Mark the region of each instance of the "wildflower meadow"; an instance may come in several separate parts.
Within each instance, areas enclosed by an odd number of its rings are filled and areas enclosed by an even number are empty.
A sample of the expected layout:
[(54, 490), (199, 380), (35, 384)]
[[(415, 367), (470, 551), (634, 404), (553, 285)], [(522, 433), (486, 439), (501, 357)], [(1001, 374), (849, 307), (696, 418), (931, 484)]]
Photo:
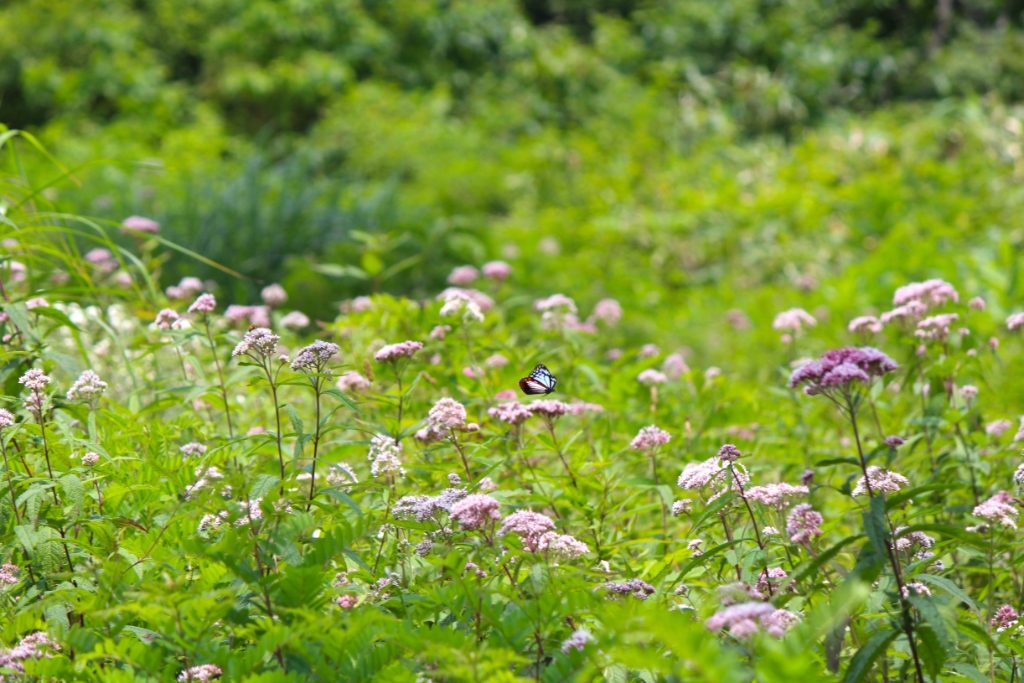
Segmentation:
[[(268, 284), (257, 302), (222, 302), (200, 278), (158, 284), (159, 225), (134, 217), (115, 228), (43, 227), (51, 217), (26, 215), (33, 225), (6, 224), (3, 283), (4, 400), (0, 415), (4, 476), (2, 590), (5, 679), (76, 680), (765, 680), (1017, 680), (1023, 655), (1019, 520), (1024, 422), (999, 393), (1014, 377), (1024, 313), (992, 314), (983, 295), (939, 278), (906, 283), (829, 334), (838, 344), (816, 338), (823, 324), (801, 307), (761, 319), (775, 336), (761, 381), (725, 367), (704, 366), (670, 342), (620, 345), (619, 328), (642, 310), (608, 297), (586, 306), (565, 292), (525, 298), (519, 284), (527, 265), (493, 261), (453, 269), (448, 287), (423, 300), (377, 294), (346, 301), (335, 318), (318, 321), (291, 307), (284, 287)], [(538, 362), (555, 378), (528, 396), (519, 383)], [(741, 337), (753, 322), (734, 314), (723, 323)], [(65, 248), (72, 235), (96, 244), (83, 254)]]
[(1024, 370), (1024, 60), (1024, 15), (1019, 2), (851, 0), (836, 3), (679, 0), (203, 0), (14, 0), (0, 4), (0, 661), (0, 682), (319, 682), (1024, 683)]

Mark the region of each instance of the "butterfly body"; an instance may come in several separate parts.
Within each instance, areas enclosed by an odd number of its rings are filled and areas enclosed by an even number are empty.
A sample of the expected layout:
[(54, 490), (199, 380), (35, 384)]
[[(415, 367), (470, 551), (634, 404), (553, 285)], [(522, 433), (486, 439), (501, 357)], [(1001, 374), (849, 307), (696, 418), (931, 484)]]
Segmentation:
[(543, 363), (538, 363), (528, 376), (519, 380), (519, 385), (524, 394), (531, 395), (548, 394), (553, 392), (557, 384), (557, 379)]

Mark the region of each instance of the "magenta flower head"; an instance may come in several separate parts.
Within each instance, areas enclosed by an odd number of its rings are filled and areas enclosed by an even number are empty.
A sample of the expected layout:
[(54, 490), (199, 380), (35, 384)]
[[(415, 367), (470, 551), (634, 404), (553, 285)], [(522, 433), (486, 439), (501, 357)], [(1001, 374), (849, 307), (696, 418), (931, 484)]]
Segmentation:
[(666, 444), (670, 441), (671, 435), (667, 432), (654, 425), (652, 425), (641, 428), (636, 437), (632, 440), (630, 445), (633, 449), (645, 451), (649, 451)]
[(897, 448), (905, 443), (905, 440), (901, 437), (896, 435), (893, 435), (886, 437), (885, 442), (890, 448)]
[(484, 494), (470, 494), (458, 501), (451, 507), (450, 516), (454, 521), (458, 522), (461, 528), (465, 530), (473, 530), (480, 529), (501, 517), (500, 512), (500, 504), (491, 496)]
[(197, 313), (208, 314), (213, 312), (217, 306), (215, 297), (209, 293), (203, 293), (197, 297), (195, 301), (189, 306), (188, 311), (190, 313)]
[(809, 395), (841, 393), (848, 393), (852, 391), (854, 382), (868, 382), (875, 378), (897, 369), (898, 365), (884, 353), (872, 347), (846, 347), (828, 351), (818, 360), (808, 362), (795, 370), (791, 375), (789, 382), (791, 389), (805, 384), (805, 393)]
[(417, 352), (423, 348), (422, 342), (408, 340), (403, 342), (387, 345), (378, 350), (373, 357), (379, 362), (396, 362), (402, 359), (410, 358)]
[(132, 215), (122, 221), (121, 227), (126, 230), (134, 232), (154, 234), (159, 232), (161, 226), (158, 222), (152, 219), (140, 216)]
[(154, 321), (156, 327), (162, 330), (169, 330), (179, 319), (179, 315), (174, 310), (165, 308), (159, 311)]
[(990, 623), (993, 629), (999, 632), (1016, 627), (1019, 620), (1019, 613), (1010, 605), (1002, 605), (995, 613), (991, 619)]
[(454, 430), (465, 429), (467, 414), (465, 407), (457, 401), (451, 398), (445, 397), (436, 402), (428, 414), (428, 424), (439, 430)]

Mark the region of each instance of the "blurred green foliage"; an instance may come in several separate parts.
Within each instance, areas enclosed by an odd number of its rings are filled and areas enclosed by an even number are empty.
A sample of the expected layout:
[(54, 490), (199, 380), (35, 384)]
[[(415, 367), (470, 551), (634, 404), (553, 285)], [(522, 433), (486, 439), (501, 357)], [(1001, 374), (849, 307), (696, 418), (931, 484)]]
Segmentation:
[(301, 307), (328, 318), (339, 299), (375, 291), (425, 294), (436, 291), (453, 265), (499, 256), (529, 264), (539, 291), (579, 285), (581, 268), (596, 291), (653, 304), (716, 282), (734, 294), (748, 291), (752, 279), (809, 283), (835, 268), (849, 268), (854, 254), (886, 253), (887, 244), (943, 236), (923, 249), (918, 270), (933, 268), (932, 254), (961, 244), (965, 229), (1020, 243), (1007, 222), (1020, 211), (1020, 123), (1014, 103), (1024, 82), (1024, 2), (855, 0), (827, 3), (739, 0), (522, 0), (339, 2), (332, 0), (204, 0), (183, 4), (161, 0), (17, 0), (0, 9), (0, 121), (36, 132), (74, 171), (75, 182), (56, 182), (48, 192), (62, 209), (116, 220), (134, 213), (161, 221), (165, 236), (247, 275), (243, 281), (177, 256), (167, 264), (169, 279), (191, 274), (218, 279), (233, 300), (251, 299), (267, 281), (303, 282)]

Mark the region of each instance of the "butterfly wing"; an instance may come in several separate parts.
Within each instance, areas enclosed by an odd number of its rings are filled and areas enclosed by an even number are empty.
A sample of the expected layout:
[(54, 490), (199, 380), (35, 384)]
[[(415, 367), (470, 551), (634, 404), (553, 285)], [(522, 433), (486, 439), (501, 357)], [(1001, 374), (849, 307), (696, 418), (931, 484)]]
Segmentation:
[(557, 379), (544, 364), (538, 363), (528, 376), (519, 381), (520, 388), (528, 395), (547, 394), (553, 392), (557, 384)]

